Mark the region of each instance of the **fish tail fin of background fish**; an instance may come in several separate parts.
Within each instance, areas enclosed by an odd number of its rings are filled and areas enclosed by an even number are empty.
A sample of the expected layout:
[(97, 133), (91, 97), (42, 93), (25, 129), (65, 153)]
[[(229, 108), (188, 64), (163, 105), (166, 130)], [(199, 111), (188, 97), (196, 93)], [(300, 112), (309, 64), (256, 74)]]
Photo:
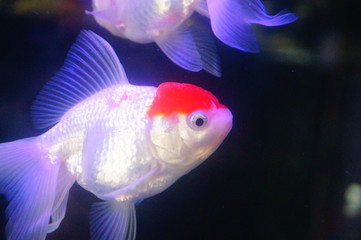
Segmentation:
[[(93, 10), (86, 13), (93, 15), (98, 23), (115, 35), (140, 43), (155, 42), (173, 62), (185, 69), (196, 72), (203, 69), (216, 76), (221, 77), (221, 69), (217, 52), (213, 39), (212, 33), (225, 44), (243, 51), (255, 53), (259, 51), (260, 47), (251, 28), (253, 24), (268, 26), (277, 26), (287, 24), (297, 20), (297, 16), (284, 10), (272, 16), (268, 14), (264, 6), (260, 0), (198, 0), (188, 1), (170, 0), (166, 1), (150, 0), (126, 1), (100, 0), (93, 0)], [(195, 18), (194, 11), (210, 19), (211, 29), (204, 27), (204, 23)]]
[(7, 219), (6, 231), (8, 240), (44, 240), (47, 234), (56, 230), (65, 216), (69, 190), (75, 181), (82, 187), (104, 201), (93, 205), (90, 216), (90, 234), (92, 240), (135, 240), (136, 229), (135, 203), (164, 191), (179, 178), (200, 164), (217, 149), (232, 128), (232, 114), (213, 94), (199, 87), (189, 84), (171, 82), (163, 83), (156, 88), (152, 86), (136, 86), (129, 83), (122, 66), (112, 48), (105, 40), (90, 31), (83, 31), (69, 52), (65, 64), (56, 76), (40, 92), (32, 107), (32, 115), (35, 127), (39, 128), (52, 127), (40, 136), (0, 144), (0, 193), (4, 194), (9, 202), (6, 211)]

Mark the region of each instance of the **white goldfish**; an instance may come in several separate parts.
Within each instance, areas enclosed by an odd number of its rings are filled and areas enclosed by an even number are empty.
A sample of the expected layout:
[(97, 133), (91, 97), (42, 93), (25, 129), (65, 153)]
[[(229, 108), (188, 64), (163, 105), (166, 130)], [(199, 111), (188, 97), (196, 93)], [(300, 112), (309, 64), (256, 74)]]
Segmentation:
[(9, 202), (6, 213), (9, 220), (6, 227), (8, 240), (44, 240), (47, 234), (57, 229), (65, 215), (69, 189), (75, 182), (104, 201), (93, 206), (91, 212), (91, 240), (135, 240), (136, 229), (135, 203), (165, 190), (179, 178), (200, 164), (220, 145), (232, 127), (232, 114), (224, 105), (220, 104), (215, 96), (203, 89), (190, 84), (167, 82), (156, 87), (148, 86), (137, 86), (129, 84), (124, 71), (116, 55), (110, 45), (103, 39), (90, 31), (83, 31), (69, 52), (63, 68), (41, 91), (32, 108), (35, 127), (41, 128), (53, 126), (43, 135), (0, 144), (0, 192), (6, 195)]
[(268, 15), (264, 6), (260, 0), (93, 0), (93, 10), (86, 13), (93, 15), (98, 23), (113, 34), (138, 43), (146, 43), (155, 42), (174, 63), (190, 71), (199, 71), (203, 69), (216, 76), (222, 76), (218, 57), (211, 32), (194, 14), (194, 11), (210, 19), (211, 27), (216, 37), (229, 46), (248, 52), (259, 52), (259, 45), (255, 38), (251, 28), (252, 24), (258, 24), (266, 26), (277, 26), (290, 23), (298, 19), (295, 14), (282, 11), (273, 16)]

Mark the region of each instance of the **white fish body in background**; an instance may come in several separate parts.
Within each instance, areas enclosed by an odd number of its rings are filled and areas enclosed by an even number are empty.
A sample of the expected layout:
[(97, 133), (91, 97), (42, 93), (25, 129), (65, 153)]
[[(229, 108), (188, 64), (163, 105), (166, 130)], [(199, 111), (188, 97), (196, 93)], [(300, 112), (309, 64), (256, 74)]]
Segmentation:
[(136, 231), (135, 203), (160, 192), (167, 188), (179, 178), (204, 161), (221, 143), (232, 127), (232, 113), (209, 92), (193, 85), (177, 83), (163, 83), (158, 87), (136, 86), (129, 84), (123, 69), (111, 46), (104, 40), (90, 31), (83, 31), (69, 53), (64, 67), (43, 89), (32, 107), (34, 124), (39, 128), (54, 126), (40, 136), (0, 144), (0, 192), (6, 195), (9, 202), (6, 213), (9, 220), (6, 227), (8, 240), (44, 240), (47, 234), (57, 229), (65, 214), (69, 190), (75, 181), (104, 201), (93, 206), (91, 212), (91, 239), (96, 240), (134, 240)]
[(115, 35), (140, 43), (146, 43), (155, 42), (173, 62), (190, 71), (199, 71), (203, 69), (216, 76), (221, 76), (218, 56), (212, 39), (213, 37), (210, 30), (194, 17), (193, 13), (197, 12), (202, 15), (209, 18), (213, 32), (221, 41), (230, 46), (248, 52), (259, 52), (259, 47), (251, 28), (252, 23), (267, 26), (277, 26), (290, 23), (298, 19), (295, 14), (283, 11), (273, 16), (268, 15), (264, 6), (260, 0), (93, 0), (93, 11), (87, 13), (93, 15), (98, 23)]

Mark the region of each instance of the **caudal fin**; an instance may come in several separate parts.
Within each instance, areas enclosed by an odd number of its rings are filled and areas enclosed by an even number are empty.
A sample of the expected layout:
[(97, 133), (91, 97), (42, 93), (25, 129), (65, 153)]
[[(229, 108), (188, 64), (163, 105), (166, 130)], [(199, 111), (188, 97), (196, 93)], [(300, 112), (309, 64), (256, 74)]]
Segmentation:
[(259, 52), (259, 46), (251, 28), (251, 24), (258, 24), (266, 26), (277, 26), (287, 24), (294, 21), (298, 18), (295, 14), (282, 11), (273, 16), (267, 14), (267, 12), (264, 6), (260, 0), (222, 0), (216, 1), (208, 0), (207, 2), (212, 28), (214, 33), (221, 41), (230, 46), (247, 52)]
[(55, 195), (65, 195), (56, 193), (56, 189), (59, 170), (61, 165), (59, 160), (45, 149), (41, 144), (37, 142), (37, 138), (29, 138), (16, 141), (0, 144), (0, 193), (5, 194), (9, 203), (6, 212), (8, 220), (6, 227), (7, 240), (22, 240), (26, 239), (37, 240), (43, 240), (50, 229), (49, 225), (50, 217), (54, 211), (59, 212), (59, 206), (53, 209), (54, 202), (58, 204), (59, 200), (55, 201)]

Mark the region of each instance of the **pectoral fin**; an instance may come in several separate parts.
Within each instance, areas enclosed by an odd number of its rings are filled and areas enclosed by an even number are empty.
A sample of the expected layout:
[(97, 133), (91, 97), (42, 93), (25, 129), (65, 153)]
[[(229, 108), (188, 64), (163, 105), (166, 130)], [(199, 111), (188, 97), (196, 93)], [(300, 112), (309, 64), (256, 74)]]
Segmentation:
[(193, 17), (172, 31), (166, 32), (161, 36), (153, 39), (162, 50), (173, 62), (187, 70), (195, 72), (199, 71), (203, 69), (212, 74), (219, 77), (221, 76), (218, 56), (212, 38), (211, 30), (201, 25), (203, 24)]
[(202, 15), (209, 18), (209, 14), (208, 10), (207, 1), (205, 0), (201, 0), (201, 2), (200, 0), (196, 6), (195, 10)]
[(94, 17), (103, 19), (112, 23), (115, 24), (117, 23), (116, 18), (117, 20), (117, 7), (115, 6), (102, 10), (90, 11), (86, 11), (85, 10), (86, 14), (93, 15)]
[(62, 165), (59, 170), (59, 172), (57, 182), (55, 200), (52, 211), (51, 218), (51, 222), (48, 227), (48, 233), (55, 231), (59, 226), (65, 215), (67, 204), (69, 194), (69, 190), (73, 184), (74, 184), (75, 180), (71, 174), (67, 170), (66, 166)]

